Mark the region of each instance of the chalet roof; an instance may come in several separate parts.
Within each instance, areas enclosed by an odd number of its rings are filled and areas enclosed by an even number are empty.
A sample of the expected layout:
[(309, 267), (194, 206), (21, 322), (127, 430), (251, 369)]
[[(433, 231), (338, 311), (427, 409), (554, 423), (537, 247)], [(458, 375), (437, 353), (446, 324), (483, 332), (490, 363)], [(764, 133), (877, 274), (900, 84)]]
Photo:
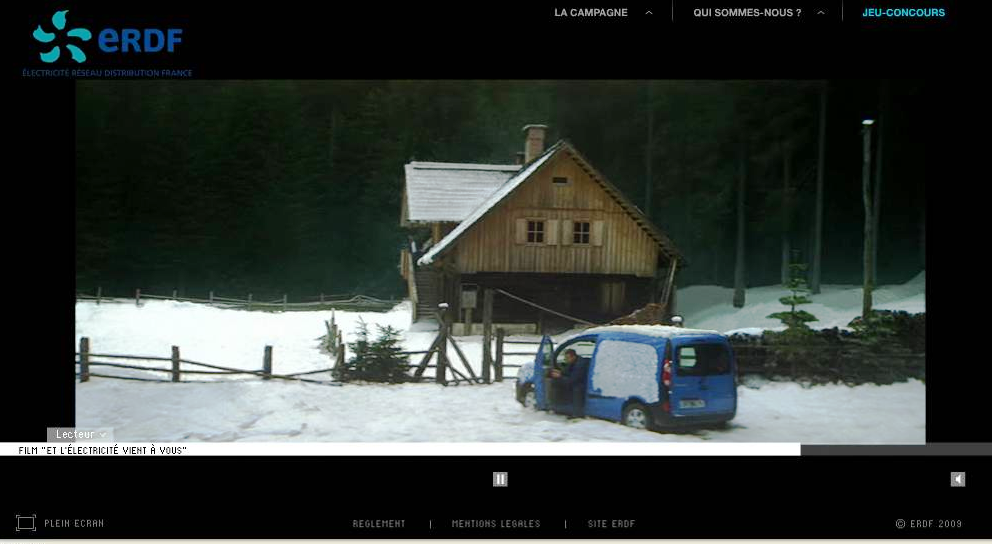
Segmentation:
[(438, 256), (449, 249), (464, 233), (512, 193), (560, 151), (566, 152), (609, 194), (624, 208), (640, 227), (644, 229), (660, 246), (663, 254), (670, 258), (684, 259), (672, 241), (645, 216), (641, 210), (624, 196), (615, 185), (610, 182), (600, 173), (566, 140), (560, 140), (510, 178), (491, 194), (454, 229), (444, 237), (416, 262), (420, 265), (428, 265)]
[(520, 170), (521, 165), (498, 165), (428, 162), (412, 162), (405, 165), (406, 193), (406, 220), (410, 222), (459, 222), (463, 220), (516, 172)]
[(418, 260), (418, 264), (425, 265), (433, 262), (434, 257), (444, 251), (467, 230), (510, 194), (551, 158), (564, 143), (563, 139), (547, 150), (523, 169), (509, 179), (487, 198), (467, 217), (454, 229), (439, 242), (432, 247), (430, 251)]

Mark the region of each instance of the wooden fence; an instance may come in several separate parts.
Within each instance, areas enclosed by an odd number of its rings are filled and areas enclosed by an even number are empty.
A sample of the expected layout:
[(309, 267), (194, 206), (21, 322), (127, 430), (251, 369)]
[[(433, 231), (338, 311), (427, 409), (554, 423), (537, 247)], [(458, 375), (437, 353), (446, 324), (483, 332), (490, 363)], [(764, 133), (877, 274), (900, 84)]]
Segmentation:
[[(335, 359), (335, 367), (289, 374), (273, 374), (272, 346), (265, 346), (261, 370), (253, 370), (224, 367), (181, 358), (179, 346), (173, 346), (170, 357), (97, 353), (93, 353), (88, 336), (81, 339), (76, 362), (80, 368), (78, 376), (83, 383), (91, 377), (98, 377), (157, 382), (197, 381), (182, 379), (183, 375), (245, 375), (258, 377), (265, 380), (279, 379), (336, 385), (341, 383), (338, 372), (346, 367), (346, 346), (332, 310), (332, 318), (324, 323), (328, 334), (324, 337), (324, 348)], [(503, 382), (505, 368), (518, 368), (523, 365), (503, 362), (505, 356), (534, 356), (536, 351), (507, 351), (506, 345), (539, 345), (541, 340), (508, 340), (505, 329), (497, 327), (493, 335), (491, 318), (492, 292), (487, 290), (484, 326), (482, 375), (478, 376), (459, 345), (450, 333), (451, 325), (450, 315), (443, 308), (437, 317), (440, 327), (438, 335), (427, 350), (399, 352), (400, 356), (424, 355), (418, 364), (407, 364), (406, 369), (414, 371), (410, 382), (431, 381), (444, 385), (466, 383), (473, 384)], [(100, 366), (167, 374), (169, 379), (157, 379), (133, 376), (117, 376), (92, 372), (91, 368)], [(118, 360), (171, 362), (171, 368), (161, 368), (122, 364)], [(215, 304), (229, 304), (233, 299), (214, 296), (211, 292), (210, 299), (172, 299)], [(464, 372), (453, 366), (448, 354), (449, 344), (463, 366)], [(332, 380), (314, 380), (299, 377), (327, 372)], [(98, 304), (108, 300), (120, 303), (120, 299), (105, 299), (99, 292), (95, 298)], [(435, 369), (434, 376), (423, 376), (427, 368)], [(184, 364), (209, 370), (183, 369)], [(139, 306), (142, 294), (137, 290), (135, 300)], [(250, 296), (248, 302), (255, 305), (272, 304), (252, 301)], [(145, 298), (169, 298), (145, 294)], [(436, 356), (436, 362), (432, 365), (430, 360)]]
[(126, 303), (132, 301), (140, 307), (142, 299), (156, 299), (200, 303), (226, 308), (244, 308), (250, 310), (275, 311), (296, 311), (330, 309), (383, 312), (391, 310), (400, 301), (380, 299), (363, 295), (323, 295), (308, 297), (302, 297), (299, 301), (289, 302), (287, 294), (276, 300), (256, 300), (250, 292), (245, 299), (217, 296), (211, 290), (206, 298), (182, 297), (174, 290), (170, 296), (147, 294), (136, 288), (134, 298), (109, 297), (102, 294), (102, 288), (98, 288), (95, 295), (86, 293), (76, 293), (76, 300), (95, 301), (98, 305), (104, 303)]
[[(539, 344), (541, 341), (514, 341), (505, 339), (506, 334), (504, 328), (496, 328), (494, 338), (492, 323), (492, 290), (486, 290), (483, 318), (482, 365), (481, 376), (477, 374), (459, 344), (451, 334), (452, 320), (452, 313), (448, 311), (447, 304), (442, 303), (435, 317), (439, 325), (439, 332), (427, 350), (402, 352), (401, 355), (423, 355), (419, 363), (407, 367), (414, 370), (413, 381), (425, 381), (432, 380), (441, 385), (468, 383), (469, 384), (487, 384), (504, 381), (504, 368), (517, 368), (522, 365), (504, 362), (504, 355), (535, 355), (529, 352), (509, 352), (504, 349), (504, 344)], [(435, 368), (434, 377), (425, 377), (424, 373), (427, 368)], [(464, 372), (454, 365), (455, 362), (461, 362)], [(454, 357), (449, 356), (448, 349), (449, 345), (454, 351)], [(495, 342), (495, 356), (492, 354)], [(452, 378), (447, 377), (450, 371)]]
[[(81, 337), (75, 363), (79, 367), (77, 375), (80, 382), (87, 382), (93, 377), (152, 382), (217, 383), (217, 380), (199, 380), (184, 378), (189, 375), (200, 376), (222, 376), (243, 375), (265, 380), (277, 379), (338, 386), (343, 383), (337, 378), (337, 371), (344, 368), (346, 359), (346, 346), (341, 340), (341, 332), (331, 320), (326, 323), (329, 331), (334, 330), (336, 339), (329, 348), (335, 360), (335, 367), (285, 374), (274, 374), (273, 346), (265, 346), (262, 359), (262, 368), (255, 370), (234, 368), (200, 362), (182, 358), (180, 346), (172, 346), (170, 356), (159, 356), (94, 353), (88, 337)], [(480, 383), (460, 348), (454, 343), (456, 352), (466, 366), (468, 375), (450, 366), (450, 361), (447, 366), (455, 377), (451, 379), (438, 380), (436, 376), (423, 376), (423, 371), (428, 368), (438, 369), (438, 364), (427, 364), (429, 356), (419, 365), (407, 364), (407, 370), (417, 370), (410, 382), (427, 382), (436, 381), (445, 385), (465, 383)], [(124, 376), (93, 372), (94, 367), (115, 368), (165, 374), (163, 379), (134, 376)], [(427, 355), (440, 352), (440, 348), (436, 341), (429, 350), (399, 352), (400, 356)], [(117, 361), (167, 362), (171, 365), (167, 368), (142, 366), (134, 364), (125, 364)], [(327, 381), (300, 377), (322, 373), (328, 373), (332, 378)], [(497, 360), (497, 375), (501, 382), (503, 365), (501, 355)], [(183, 365), (198, 367), (194, 369), (184, 368)], [(520, 367), (515, 364), (506, 364), (507, 367)], [(443, 378), (446, 365), (441, 365)]]
[[(288, 374), (274, 374), (273, 369), (273, 353), (272, 346), (265, 346), (263, 354), (262, 368), (258, 370), (239, 369), (193, 361), (180, 358), (180, 346), (172, 346), (170, 357), (92, 353), (89, 337), (81, 337), (76, 361), (79, 369), (78, 376), (81, 382), (89, 381), (90, 377), (96, 377), (155, 382), (197, 382), (216, 383), (210, 380), (183, 380), (183, 375), (205, 375), (209, 376), (230, 375), (249, 375), (265, 380), (278, 379), (330, 385), (341, 385), (335, 381), (301, 378), (301, 376), (332, 372), (333, 368), (328, 368)], [(92, 372), (91, 367), (119, 368), (147, 372), (168, 374), (169, 379), (157, 379), (133, 376), (117, 376)], [(159, 368), (124, 364), (106, 361), (101, 359), (120, 360), (170, 362), (170, 368)], [(188, 365), (211, 370), (184, 369), (181, 365)], [(339, 352), (338, 362), (343, 359), (344, 349)]]

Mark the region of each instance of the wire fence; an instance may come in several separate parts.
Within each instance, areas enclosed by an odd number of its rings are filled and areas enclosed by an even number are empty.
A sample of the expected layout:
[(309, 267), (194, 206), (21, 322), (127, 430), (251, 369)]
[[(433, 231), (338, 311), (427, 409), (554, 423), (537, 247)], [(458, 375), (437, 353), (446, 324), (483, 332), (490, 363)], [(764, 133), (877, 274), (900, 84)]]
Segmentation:
[(391, 299), (387, 300), (359, 294), (307, 296), (291, 302), (287, 294), (276, 300), (258, 300), (251, 293), (245, 298), (226, 297), (215, 295), (212, 290), (206, 298), (179, 296), (175, 290), (171, 295), (145, 293), (136, 288), (134, 297), (113, 297), (104, 295), (100, 287), (95, 294), (79, 292), (75, 295), (76, 301), (94, 301), (98, 304), (109, 303), (134, 303), (140, 307), (142, 299), (167, 300), (211, 305), (216, 307), (266, 311), (307, 311), (333, 309), (352, 311), (386, 312), (394, 308), (400, 301)]

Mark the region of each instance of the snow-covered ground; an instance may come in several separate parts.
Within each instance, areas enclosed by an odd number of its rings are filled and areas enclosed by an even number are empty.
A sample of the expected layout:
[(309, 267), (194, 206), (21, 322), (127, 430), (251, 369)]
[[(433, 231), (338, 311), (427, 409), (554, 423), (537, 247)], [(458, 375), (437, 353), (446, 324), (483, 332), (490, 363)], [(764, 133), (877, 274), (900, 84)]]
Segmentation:
[(77, 428), (113, 428), (115, 440), (134, 442), (153, 441), (268, 441), (307, 440), (327, 442), (435, 441), (439, 442), (654, 441), (797, 442), (810, 443), (923, 443), (925, 439), (924, 385), (917, 381), (886, 386), (817, 386), (806, 389), (795, 383), (770, 382), (757, 389), (739, 388), (739, 414), (730, 429), (689, 434), (663, 434), (634, 430), (615, 423), (593, 419), (569, 420), (561, 416), (525, 409), (513, 399), (513, 380), (489, 386), (443, 387), (435, 384), (326, 386), (314, 384), (258, 381), (222, 383), (160, 384), (96, 378), (77, 387)]
[[(76, 386), (77, 428), (113, 428), (116, 441), (294, 441), (353, 442), (424, 441), (450, 442), (647, 441), (795, 442), (811, 443), (923, 443), (925, 439), (925, 385), (918, 381), (882, 386), (825, 385), (805, 388), (795, 383), (749, 381), (739, 388), (738, 415), (729, 429), (682, 434), (663, 434), (639, 431), (595, 419), (567, 420), (561, 416), (526, 410), (513, 399), (513, 369), (507, 369), (508, 380), (500, 384), (444, 387), (432, 384), (334, 386), (293, 382), (250, 380), (241, 375), (207, 383), (148, 383), (95, 377)], [(261, 369), (264, 346), (273, 345), (274, 373), (291, 373), (331, 367), (330, 357), (319, 349), (329, 311), (278, 313), (224, 309), (191, 303), (151, 300), (141, 304), (76, 302), (76, 346), (80, 337), (89, 336), (93, 353), (169, 356), (173, 345), (180, 346), (183, 359), (245, 369)], [(697, 286), (680, 290), (677, 297), (688, 327), (721, 330), (777, 328), (780, 322), (764, 317), (783, 308), (777, 299), (787, 293), (779, 286), (749, 289), (745, 309), (731, 307), (731, 289)], [(347, 342), (353, 339), (361, 317), (374, 333), (376, 325), (390, 325), (402, 331), (407, 350), (426, 350), (435, 335), (428, 325), (411, 323), (406, 301), (387, 313), (334, 312)], [(860, 312), (860, 288), (848, 286), (823, 286), (823, 293), (803, 308), (820, 318), (814, 327), (843, 327)], [(905, 285), (880, 287), (875, 294), (876, 308), (925, 312), (923, 273)], [(481, 359), (481, 336), (456, 338), (478, 373)], [(95, 367), (93, 372), (162, 378), (164, 374)], [(168, 361), (128, 363), (167, 369)], [(526, 356), (507, 356), (507, 363), (527, 361)]]
[[(749, 288), (746, 293), (746, 305), (740, 309), (732, 307), (733, 289), (713, 286), (692, 286), (677, 291), (678, 310), (685, 318), (685, 326), (694, 328), (711, 329), (726, 333), (745, 328), (776, 330), (785, 329), (780, 321), (766, 316), (788, 309), (778, 299), (791, 294), (780, 286)], [(857, 285), (821, 285), (821, 294), (811, 296), (812, 303), (801, 305), (801, 309), (814, 315), (818, 320), (808, 324), (812, 329), (837, 328), (845, 329), (850, 321), (861, 314), (862, 300), (862, 287)], [(896, 310), (917, 313), (926, 312), (925, 295), (925, 273), (922, 272), (903, 285), (879, 286), (873, 293), (873, 308), (879, 310)]]

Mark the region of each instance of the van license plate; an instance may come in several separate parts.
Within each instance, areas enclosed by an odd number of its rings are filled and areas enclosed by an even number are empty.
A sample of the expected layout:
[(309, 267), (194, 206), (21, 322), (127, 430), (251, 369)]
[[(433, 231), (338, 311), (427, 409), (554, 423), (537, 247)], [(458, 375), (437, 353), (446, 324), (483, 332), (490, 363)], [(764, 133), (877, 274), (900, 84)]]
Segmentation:
[(689, 400), (679, 400), (679, 408), (701, 408), (705, 407), (705, 401), (700, 399), (693, 399)]

